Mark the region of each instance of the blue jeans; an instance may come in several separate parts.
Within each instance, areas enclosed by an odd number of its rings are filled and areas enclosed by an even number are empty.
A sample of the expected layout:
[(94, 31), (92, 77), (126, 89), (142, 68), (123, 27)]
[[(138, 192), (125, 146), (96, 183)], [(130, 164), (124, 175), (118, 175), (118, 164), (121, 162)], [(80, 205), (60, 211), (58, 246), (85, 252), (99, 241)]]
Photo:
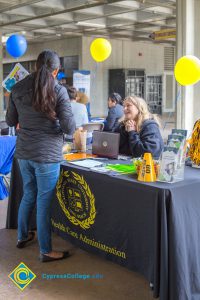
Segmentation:
[(27, 238), (29, 229), (29, 222), (31, 214), (37, 201), (37, 234), (40, 248), (40, 252), (44, 254), (52, 251), (51, 234), (51, 203), (53, 199), (55, 189), (57, 181), (59, 177), (60, 169), (60, 163), (40, 163), (29, 160), (18, 159), (20, 169), (23, 181), (23, 196), (20, 205), (18, 215), (18, 240), (23, 240)]

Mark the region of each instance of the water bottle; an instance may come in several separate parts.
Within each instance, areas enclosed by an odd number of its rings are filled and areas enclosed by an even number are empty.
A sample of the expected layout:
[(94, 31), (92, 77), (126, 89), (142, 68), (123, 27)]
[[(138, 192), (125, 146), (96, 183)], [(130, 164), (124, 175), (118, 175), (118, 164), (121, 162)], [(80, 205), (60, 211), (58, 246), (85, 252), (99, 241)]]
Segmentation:
[(15, 136), (15, 127), (9, 127), (9, 131), (8, 135), (11, 136)]

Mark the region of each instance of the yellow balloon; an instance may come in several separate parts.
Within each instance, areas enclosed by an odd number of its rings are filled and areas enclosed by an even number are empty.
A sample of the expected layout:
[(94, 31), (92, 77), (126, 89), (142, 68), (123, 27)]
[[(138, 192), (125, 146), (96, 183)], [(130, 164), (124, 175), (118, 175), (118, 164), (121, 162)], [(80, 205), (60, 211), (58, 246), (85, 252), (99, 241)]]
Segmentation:
[(177, 62), (174, 69), (174, 71), (175, 77), (178, 83), (184, 86), (189, 85), (191, 85), (197, 83), (200, 79), (200, 60), (196, 57), (191, 55), (188, 55), (181, 57)]
[(97, 38), (91, 43), (90, 47), (90, 51), (91, 55), (96, 62), (101, 62), (105, 60), (110, 56), (112, 49), (111, 45), (109, 41), (103, 38)]

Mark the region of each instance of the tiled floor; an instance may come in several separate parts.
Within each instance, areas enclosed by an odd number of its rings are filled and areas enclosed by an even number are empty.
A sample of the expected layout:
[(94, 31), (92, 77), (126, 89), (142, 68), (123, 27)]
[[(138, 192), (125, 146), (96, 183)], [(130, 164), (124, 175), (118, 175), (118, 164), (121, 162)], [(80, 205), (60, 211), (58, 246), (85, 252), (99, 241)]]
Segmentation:
[[(128, 270), (118, 265), (103, 259), (95, 255), (88, 253), (77, 248), (58, 237), (55, 234), (53, 238), (54, 249), (64, 250), (69, 249), (73, 254), (71, 258), (62, 261), (43, 264), (38, 261), (38, 246), (36, 241), (28, 247), (24, 249), (17, 249), (16, 246), (17, 231), (5, 229), (6, 216), (8, 199), (0, 201), (0, 231), (0, 300), (16, 300), (20, 299), (35, 300), (67, 299), (68, 300), (100, 300), (105, 299), (114, 300), (153, 300), (152, 292), (147, 281), (139, 274)], [(23, 292), (18, 289), (8, 277), (9, 273), (22, 261), (35, 273), (37, 277)], [(103, 274), (103, 279), (78, 280), (56, 279), (47, 281), (41, 278), (43, 273), (52, 274), (77, 273), (84, 274)]]
[[(38, 248), (37, 241), (33, 242), (30, 246), (23, 249), (17, 249), (15, 245), (16, 243), (16, 230), (12, 230), (0, 229), (0, 243), (1, 247), (0, 254), (0, 300), (16, 300), (20, 299), (33, 300), (51, 300), (55, 299), (62, 300), (140, 300), (153, 300), (152, 292), (149, 287), (149, 283), (139, 274), (131, 271), (123, 267), (74, 247), (69, 243), (56, 236), (53, 237), (54, 248), (61, 250), (70, 250), (72, 254), (70, 258), (60, 261), (48, 263), (42, 263), (38, 261)], [(21, 291), (7, 276), (23, 261), (37, 276), (24, 291)], [(67, 274), (100, 274), (104, 277), (100, 279), (57, 279), (47, 280), (43, 278), (44, 274)]]

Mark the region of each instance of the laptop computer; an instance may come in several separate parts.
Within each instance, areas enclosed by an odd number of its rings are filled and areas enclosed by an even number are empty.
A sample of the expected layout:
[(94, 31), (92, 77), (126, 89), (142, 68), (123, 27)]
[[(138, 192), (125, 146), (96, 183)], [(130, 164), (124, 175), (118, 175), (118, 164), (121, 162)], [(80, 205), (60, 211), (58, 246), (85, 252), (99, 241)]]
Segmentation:
[(93, 131), (93, 138), (92, 149), (92, 153), (95, 154), (99, 156), (110, 158), (118, 158), (119, 151), (119, 147), (120, 135), (119, 133), (106, 132), (102, 131)]

